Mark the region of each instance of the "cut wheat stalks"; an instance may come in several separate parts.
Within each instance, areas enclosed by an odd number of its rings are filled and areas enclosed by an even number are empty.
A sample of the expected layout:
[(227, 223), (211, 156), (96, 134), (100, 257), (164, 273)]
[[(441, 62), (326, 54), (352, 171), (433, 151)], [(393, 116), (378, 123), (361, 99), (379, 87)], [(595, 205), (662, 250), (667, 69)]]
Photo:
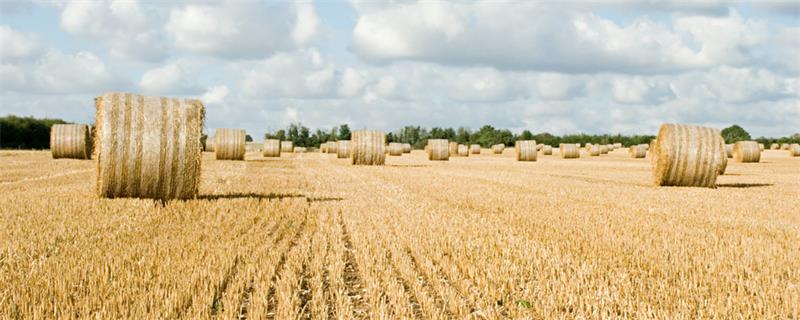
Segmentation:
[(733, 151), (734, 158), (739, 162), (744, 163), (752, 163), (760, 161), (761, 153), (757, 142), (753, 141), (739, 141), (734, 144)]
[(384, 152), (386, 135), (383, 131), (373, 130), (360, 130), (352, 132), (351, 140), (351, 154), (352, 164), (357, 165), (384, 165), (386, 156), (385, 151)]
[(644, 144), (639, 144), (641, 145), (633, 145), (629, 147), (629, 156), (634, 159), (645, 158), (647, 154), (647, 149), (648, 145)]
[(480, 154), (481, 152), (481, 146), (477, 144), (474, 144), (470, 145), (470, 153), (473, 154)]
[(537, 145), (535, 140), (517, 140), (514, 147), (516, 159), (518, 161), (537, 161), (537, 156), (538, 154), (537, 149)]
[(497, 144), (492, 146), (492, 150), (494, 154), (502, 154), (505, 148), (505, 145), (503, 144)]
[(239, 129), (222, 128), (216, 130), (215, 137), (216, 141), (216, 160), (244, 160), (245, 152), (245, 144), (246, 135), (245, 130)]
[(590, 146), (587, 146), (588, 150), (587, 151), (588, 155), (592, 157), (601, 155), (601, 151), (602, 147), (598, 145), (594, 145)]
[(725, 152), (727, 156), (727, 158), (733, 158), (733, 144), (726, 144), (725, 147)]
[(654, 148), (653, 174), (655, 186), (689, 186), (714, 188), (716, 184), (716, 179), (719, 173), (725, 145), (719, 130), (711, 128), (691, 125), (669, 124), (663, 124), (660, 128)]
[(403, 145), (402, 143), (403, 153), (411, 153), (412, 149), (412, 147), (410, 143), (404, 143)]
[(467, 145), (459, 144), (457, 146), (457, 155), (461, 157), (469, 157), (469, 148)]
[(571, 159), (580, 158), (580, 151), (579, 147), (575, 144), (560, 144), (559, 149), (560, 154), (561, 158), (566, 159)]
[(265, 157), (280, 157), (281, 152), (280, 147), (280, 140), (276, 139), (267, 139), (264, 141), (262, 155)]
[(388, 149), (388, 154), (391, 156), (401, 156), (403, 153), (403, 148), (401, 143), (396, 143), (394, 142), (389, 144)]
[(552, 150), (553, 150), (552, 146), (548, 145), (543, 145), (542, 148), (542, 154), (545, 155), (552, 155)]
[(198, 193), (202, 152), (201, 139), (204, 117), (204, 105), (198, 100), (143, 96), (129, 93), (107, 93), (95, 99), (97, 132), (95, 138), (97, 161), (96, 191), (99, 196), (108, 198), (127, 197), (148, 198), (165, 200), (170, 199), (187, 199), (196, 197)]
[(790, 144), (789, 149), (788, 147), (789, 156), (792, 157), (800, 157), (800, 144), (795, 144), (797, 143), (793, 144)]
[(337, 141), (337, 149), (336, 147), (337, 152), (336, 154), (339, 159), (349, 158), (350, 156), (350, 140), (341, 140)]
[(282, 154), (283, 153), (292, 153), (294, 148), (293, 147), (293, 142), (291, 141), (281, 141), (281, 145), (280, 145)]
[(80, 159), (84, 160), (91, 159), (92, 151), (91, 129), (88, 125), (82, 124), (55, 124), (51, 127), (50, 138), (50, 147), (53, 159), (67, 158), (70, 159)]
[(428, 139), (427, 145), (429, 146), (428, 159), (432, 161), (445, 161), (449, 160), (450, 153), (449, 152), (449, 141), (446, 139)]

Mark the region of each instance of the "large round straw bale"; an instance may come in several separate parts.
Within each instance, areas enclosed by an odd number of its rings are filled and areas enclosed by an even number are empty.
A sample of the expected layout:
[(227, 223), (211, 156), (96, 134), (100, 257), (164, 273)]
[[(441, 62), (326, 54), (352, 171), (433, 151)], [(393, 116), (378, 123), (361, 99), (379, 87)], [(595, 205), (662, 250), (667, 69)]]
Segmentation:
[(294, 148), (293, 147), (293, 141), (281, 141), (281, 152), (284, 153), (292, 153)]
[(502, 154), (505, 148), (505, 145), (503, 144), (497, 144), (492, 146), (492, 150), (494, 154)]
[(472, 144), (470, 147), (470, 153), (473, 154), (480, 154), (481, 152), (481, 146), (477, 144)]
[(460, 156), (459, 152), (459, 144), (456, 142), (449, 142), (449, 145), (448, 145), (451, 156)]
[(280, 140), (276, 139), (266, 139), (264, 142), (262, 155), (265, 157), (280, 157), (281, 150), (280, 149)]
[(726, 144), (725, 147), (725, 151), (728, 158), (733, 158), (733, 144)]
[(545, 155), (552, 155), (552, 146), (548, 145), (543, 145), (542, 148), (542, 154)]
[(774, 143), (770, 145), (770, 150), (779, 150), (780, 146), (779, 144), (775, 143)]
[(598, 146), (600, 154), (608, 154), (610, 150), (610, 149), (608, 145), (600, 145)]
[(663, 124), (660, 128), (654, 148), (653, 173), (654, 183), (659, 186), (678, 186), (715, 187), (723, 151), (725, 146), (719, 130), (711, 128), (691, 125), (669, 124)]
[(245, 130), (239, 129), (222, 128), (216, 130), (215, 136), (216, 142), (216, 160), (244, 160), (245, 152), (245, 143), (246, 135)]
[(358, 130), (352, 132), (351, 141), (351, 154), (352, 164), (357, 165), (384, 165), (386, 156), (384, 151), (386, 134), (382, 131), (374, 130)]
[(782, 143), (780, 146), (780, 150), (788, 150), (790, 145), (787, 143)]
[(197, 196), (200, 178), (201, 154), (201, 139), (204, 117), (204, 107), (201, 101), (197, 100), (142, 96), (128, 93), (107, 93), (95, 99), (96, 107), (96, 129), (95, 144), (97, 148), (97, 180), (96, 189), (99, 196), (108, 198), (129, 197), (160, 199), (189, 199)]
[(412, 147), (410, 143), (404, 143), (403, 145), (402, 143), (403, 153), (411, 153), (412, 149)]
[(728, 159), (728, 158), (724, 149), (718, 152), (715, 156), (715, 160), (717, 164), (717, 172), (718, 176), (723, 175), (724, 175), (725, 172), (727, 167)]
[(639, 145), (633, 145), (629, 147), (629, 155), (630, 157), (635, 159), (640, 158), (645, 158), (647, 153), (647, 145), (645, 144), (641, 144)]
[(55, 124), (51, 127), (50, 138), (50, 147), (53, 159), (65, 158), (74, 159), (91, 159), (92, 151), (92, 147), (91, 130), (89, 126), (84, 124)]
[(429, 152), (428, 153), (428, 159), (434, 161), (444, 161), (449, 160), (449, 141), (446, 139), (428, 139)]
[(330, 141), (328, 142), (327, 143), (327, 151), (328, 153), (337, 154), (337, 142), (335, 141)]
[(589, 147), (588, 146), (587, 154), (588, 152), (589, 156), (600, 156), (602, 147), (598, 145), (593, 145)]
[(337, 158), (343, 159), (344, 158), (349, 158), (350, 156), (350, 140), (340, 140), (338, 141), (337, 142), (337, 149), (336, 147), (337, 153)]
[(460, 144), (458, 145), (457, 146), (457, 155), (463, 157), (469, 157), (469, 147), (466, 145)]
[(580, 158), (580, 154), (579, 147), (575, 144), (561, 144), (559, 149), (561, 157), (562, 158), (567, 159)]
[(403, 153), (403, 148), (401, 143), (399, 143), (391, 142), (388, 147), (390, 157), (391, 156), (401, 156)]
[(517, 140), (515, 143), (515, 155), (517, 161), (537, 161), (537, 145), (535, 140)]
[(753, 141), (739, 141), (734, 144), (733, 151), (734, 157), (738, 162), (747, 163), (758, 162), (760, 161), (761, 153), (757, 142)]
[(800, 156), (800, 144), (794, 143), (796, 144), (790, 144), (788, 151), (790, 156), (792, 157), (796, 157)]

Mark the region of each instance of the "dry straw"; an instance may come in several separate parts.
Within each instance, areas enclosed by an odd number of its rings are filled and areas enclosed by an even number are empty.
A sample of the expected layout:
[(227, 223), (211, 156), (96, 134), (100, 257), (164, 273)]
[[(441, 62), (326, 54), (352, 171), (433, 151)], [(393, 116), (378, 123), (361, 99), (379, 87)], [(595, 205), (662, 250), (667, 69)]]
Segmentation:
[(758, 144), (759, 148), (760, 151), (764, 151), (765, 149), (765, 145), (760, 143)]
[(541, 151), (541, 150), (544, 146), (544, 144), (537, 144), (537, 152), (540, 151)]
[(733, 151), (734, 158), (739, 162), (746, 163), (760, 162), (761, 153), (757, 142), (753, 141), (739, 141), (734, 144)]
[(281, 141), (281, 145), (280, 145), (282, 154), (283, 153), (292, 153), (294, 150), (292, 141)]
[(51, 127), (50, 138), (50, 147), (53, 159), (65, 158), (74, 159), (91, 159), (92, 151), (91, 129), (88, 125), (82, 124), (56, 124)]
[(428, 139), (428, 143), (429, 148), (428, 155), (428, 159), (432, 161), (445, 161), (449, 160), (449, 141), (446, 139)]
[(492, 146), (492, 150), (494, 154), (502, 154), (505, 148), (505, 145), (503, 144), (497, 144)]
[(726, 144), (725, 147), (725, 151), (728, 158), (733, 158), (733, 144)]
[(480, 154), (481, 152), (481, 146), (477, 144), (472, 144), (470, 147), (470, 153), (473, 154)]
[(535, 140), (519, 140), (515, 142), (515, 155), (517, 161), (537, 161), (537, 145)]
[(600, 156), (602, 147), (598, 145), (593, 145), (591, 146), (587, 146), (588, 149), (587, 152), (589, 155), (590, 156)]
[(412, 149), (412, 147), (410, 143), (405, 143), (402, 145), (403, 151), (403, 153), (411, 153)]
[(770, 145), (770, 150), (779, 150), (780, 146), (779, 144), (775, 143), (774, 143)]
[(716, 179), (719, 173), (725, 145), (719, 130), (700, 126), (672, 124), (663, 124), (660, 128), (655, 146), (653, 148), (653, 174), (655, 186), (684, 186), (707, 187), (712, 188), (716, 186)]
[(239, 129), (222, 128), (216, 130), (215, 137), (216, 141), (216, 160), (244, 160), (245, 152), (245, 143), (246, 135), (245, 130)]
[(614, 150), (622, 148), (622, 144), (620, 143), (615, 143), (613, 144)]
[(205, 151), (210, 152), (215, 152), (215, 146), (214, 137), (211, 137), (207, 138), (205, 146)]
[(308, 150), (304, 147), (295, 147), (297, 148), (293, 148), (293, 152), (296, 153), (304, 153)]
[(607, 145), (600, 145), (599, 148), (600, 154), (608, 154), (610, 150), (609, 146)]
[(107, 93), (95, 99), (97, 132), (95, 138), (97, 149), (97, 192), (99, 196), (108, 198), (125, 197), (151, 198), (164, 200), (171, 199), (187, 199), (196, 197), (198, 192), (201, 162), (201, 139), (204, 117), (204, 105), (198, 100), (143, 96), (129, 93)]
[(788, 150), (790, 145), (787, 143), (783, 143), (780, 145), (780, 149), (783, 150)]
[(250, 152), (263, 151), (263, 143), (255, 142), (246, 142), (245, 144), (245, 148), (246, 152)]
[(641, 145), (633, 145), (629, 147), (629, 156), (632, 158), (636, 159), (641, 158), (645, 158), (647, 153), (647, 149), (648, 145), (644, 144), (639, 144)]
[(328, 153), (328, 144), (326, 143), (321, 143), (320, 146), (320, 152), (323, 153)]
[(281, 152), (280, 147), (280, 140), (276, 139), (266, 139), (264, 142), (262, 155), (265, 157), (280, 157)]
[(456, 142), (449, 142), (449, 145), (448, 145), (451, 156), (461, 156), (458, 151), (459, 151), (459, 144)]
[(401, 143), (395, 143), (393, 142), (389, 144), (388, 149), (389, 153), (387, 153), (391, 156), (401, 156), (403, 153), (403, 148)]
[(352, 164), (357, 165), (384, 165), (386, 156), (384, 151), (386, 134), (382, 131), (372, 130), (360, 130), (352, 132), (351, 143)]
[(469, 157), (469, 148), (467, 145), (459, 144), (457, 146), (457, 155), (463, 157)]
[(350, 140), (341, 140), (337, 141), (337, 149), (336, 147), (337, 153), (337, 158), (342, 159), (351, 157), (350, 156)]
[(548, 145), (543, 145), (541, 149), (542, 149), (542, 154), (545, 155), (552, 155), (552, 146)]
[(791, 144), (788, 149), (789, 155), (792, 157), (799, 157), (800, 155), (800, 144), (798, 144), (794, 143), (796, 144)]
[(580, 151), (579, 147), (575, 144), (560, 144), (560, 145), (559, 149), (561, 158), (568, 159), (580, 158)]
[(338, 154), (337, 151), (338, 151), (337, 146), (337, 142), (335, 141), (330, 141), (326, 143), (327, 145), (327, 153)]

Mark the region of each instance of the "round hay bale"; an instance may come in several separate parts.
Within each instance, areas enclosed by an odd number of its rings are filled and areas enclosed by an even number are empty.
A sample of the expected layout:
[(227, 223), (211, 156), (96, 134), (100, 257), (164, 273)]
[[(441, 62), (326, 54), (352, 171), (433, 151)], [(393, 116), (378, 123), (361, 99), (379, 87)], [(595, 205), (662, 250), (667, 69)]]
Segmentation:
[(264, 141), (262, 155), (265, 157), (280, 157), (281, 150), (280, 149), (280, 140), (276, 139), (267, 139)]
[(537, 161), (537, 156), (538, 154), (537, 149), (537, 145), (535, 140), (517, 140), (514, 145), (516, 160), (519, 161)]
[(739, 162), (746, 163), (760, 162), (761, 153), (757, 142), (753, 141), (739, 141), (734, 144), (733, 151), (734, 158)]
[(337, 154), (337, 142), (335, 141), (331, 141), (327, 142), (327, 153)]
[(384, 151), (386, 134), (382, 131), (374, 130), (358, 130), (352, 132), (350, 147), (351, 147), (351, 157), (353, 165), (384, 165), (386, 156)]
[(579, 147), (575, 144), (560, 144), (560, 145), (559, 149), (561, 158), (565, 159), (569, 159), (580, 158), (580, 154)]
[(775, 143), (774, 143), (770, 145), (770, 150), (779, 150), (780, 146), (779, 144)]
[(245, 152), (245, 139), (246, 135), (245, 130), (239, 129), (222, 128), (216, 130), (215, 136), (216, 140), (216, 160), (244, 160)]
[(91, 159), (92, 151), (92, 147), (91, 130), (89, 126), (84, 124), (55, 124), (51, 126), (50, 137), (50, 147), (53, 159), (67, 158), (70, 159), (82, 159), (86, 160)]
[(780, 146), (780, 150), (788, 150), (790, 145), (787, 143), (782, 143)]
[(263, 151), (263, 143), (255, 142), (246, 142), (245, 144), (245, 148), (246, 152), (250, 152)]
[(391, 156), (401, 156), (403, 153), (403, 148), (401, 143), (396, 143), (392, 142), (394, 143), (390, 143), (388, 149), (389, 153), (387, 153)]
[(449, 141), (446, 139), (428, 139), (428, 147), (429, 145), (428, 159), (432, 161), (445, 161), (449, 160)]
[(613, 144), (614, 150), (619, 149), (623, 147), (622, 144), (623, 143), (615, 143)]
[(765, 149), (765, 145), (760, 143), (757, 145), (759, 146), (759, 150), (763, 152)]
[(412, 147), (410, 143), (405, 143), (402, 145), (403, 151), (403, 153), (411, 153), (412, 149)]
[(452, 156), (461, 156), (459, 152), (459, 144), (456, 142), (449, 142), (449, 151)]
[(726, 144), (725, 147), (725, 151), (728, 158), (733, 158), (733, 144)]
[(598, 146), (600, 154), (608, 154), (610, 150), (610, 149), (608, 145), (600, 145)]
[(293, 152), (296, 153), (304, 153), (308, 150), (304, 147), (295, 147), (297, 148), (293, 148)]
[(337, 158), (341, 159), (350, 157), (350, 140), (340, 140), (338, 141), (337, 142), (337, 149), (336, 147), (337, 153)]
[(711, 128), (691, 125), (669, 124), (663, 124), (660, 128), (655, 146), (653, 148), (653, 175), (655, 186), (674, 186), (715, 187), (723, 151), (725, 146), (719, 130)]
[(602, 147), (598, 145), (593, 145), (587, 148), (589, 148), (586, 152), (590, 155), (588, 156), (600, 156)]
[(477, 144), (474, 144), (470, 145), (470, 153), (473, 154), (480, 154), (481, 152), (481, 146)]
[(292, 153), (294, 148), (293, 147), (293, 142), (291, 141), (281, 141), (281, 145), (280, 145), (282, 154), (283, 153)]
[(725, 151), (724, 150), (720, 150), (715, 156), (715, 160), (717, 164), (717, 172), (718, 176), (724, 175), (725, 172), (727, 167), (728, 159)]
[(124, 197), (147, 198), (164, 200), (173, 199), (188, 199), (197, 197), (200, 178), (201, 155), (201, 139), (204, 117), (204, 105), (198, 100), (143, 96), (129, 93), (107, 93), (95, 99), (96, 107), (96, 114), (97, 178), (96, 190), (99, 197), (113, 198)]
[(215, 141), (214, 137), (208, 137), (206, 141), (206, 151), (209, 152), (215, 152)]
[(634, 159), (645, 158), (647, 153), (647, 145), (643, 144), (639, 144), (641, 145), (633, 145), (629, 147), (629, 156)]
[(542, 150), (542, 149), (544, 146), (544, 144), (537, 144), (537, 152)]
[(497, 144), (492, 146), (492, 150), (494, 154), (502, 154), (505, 148), (505, 145), (503, 144)]
[(552, 155), (552, 146), (548, 145), (543, 145), (542, 148), (542, 154), (545, 155)]
[(323, 153), (328, 153), (328, 146), (327, 142), (324, 142), (320, 144), (320, 152)]
[(795, 144), (790, 144), (788, 150), (790, 157), (799, 157), (800, 155), (800, 144)]
[(463, 157), (469, 157), (469, 147), (466, 145), (460, 144), (458, 145), (457, 146), (457, 155)]

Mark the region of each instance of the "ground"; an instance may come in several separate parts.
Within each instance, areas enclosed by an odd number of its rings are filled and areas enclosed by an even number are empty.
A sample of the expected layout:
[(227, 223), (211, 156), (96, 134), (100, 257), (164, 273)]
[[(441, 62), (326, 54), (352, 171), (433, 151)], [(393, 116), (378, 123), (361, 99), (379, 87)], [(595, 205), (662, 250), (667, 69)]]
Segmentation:
[(630, 159), (623, 148), (601, 157), (570, 159), (540, 155), (538, 162), (515, 162), (512, 149), (501, 155), (482, 154), (443, 162), (427, 161), (422, 151), (388, 158), (385, 167), (351, 166), (348, 161), (321, 153), (289, 154), (271, 160), (249, 152), (246, 161), (215, 161), (211, 153), (204, 154), (199, 200), (161, 202), (135, 199), (99, 199), (94, 192), (96, 161), (54, 160), (44, 151), (1, 151), (0, 161), (0, 318), (264, 318), (288, 319), (303, 318), (609, 318), (800, 318), (800, 158), (790, 158), (785, 151), (766, 151), (760, 164), (731, 163), (715, 189), (652, 186), (648, 159)]

